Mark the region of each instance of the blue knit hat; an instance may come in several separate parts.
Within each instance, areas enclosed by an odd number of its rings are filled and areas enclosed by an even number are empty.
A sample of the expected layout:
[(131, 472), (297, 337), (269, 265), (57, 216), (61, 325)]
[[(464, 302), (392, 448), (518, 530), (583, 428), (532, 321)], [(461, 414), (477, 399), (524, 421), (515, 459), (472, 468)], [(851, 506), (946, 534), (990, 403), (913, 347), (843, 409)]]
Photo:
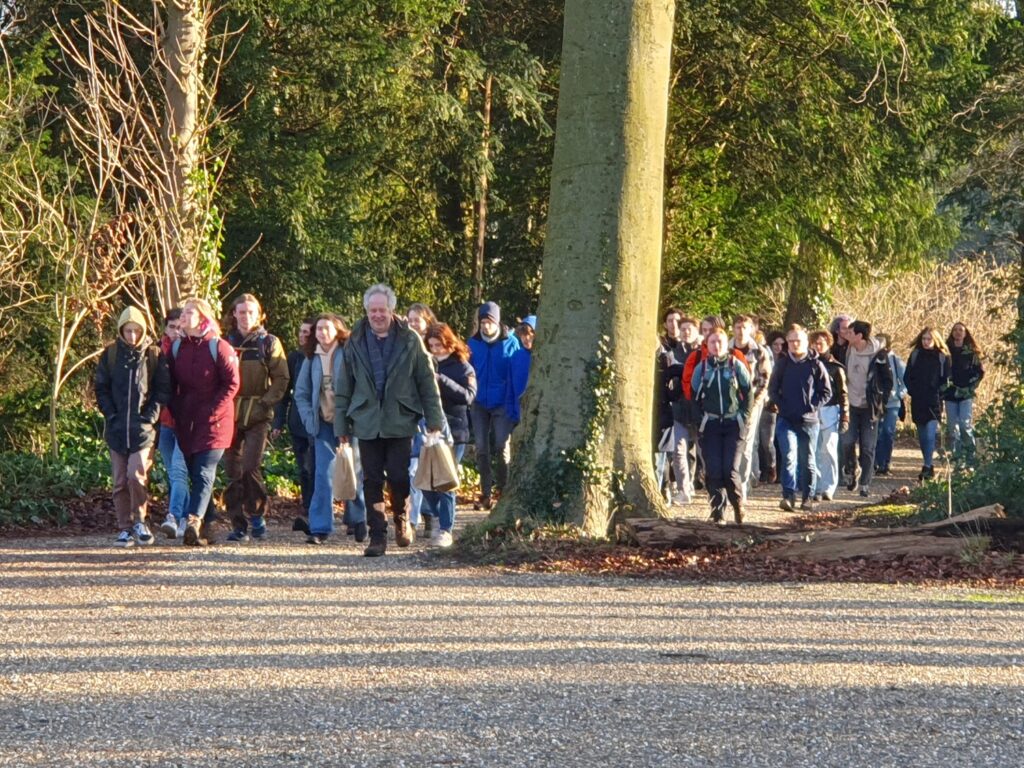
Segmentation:
[(482, 304), (478, 311), (478, 317), (480, 320), (489, 319), (500, 325), (501, 319), (500, 307), (497, 303), (489, 301)]
[(531, 327), (536, 332), (537, 319), (536, 315), (529, 315), (523, 318), (522, 323), (527, 325)]

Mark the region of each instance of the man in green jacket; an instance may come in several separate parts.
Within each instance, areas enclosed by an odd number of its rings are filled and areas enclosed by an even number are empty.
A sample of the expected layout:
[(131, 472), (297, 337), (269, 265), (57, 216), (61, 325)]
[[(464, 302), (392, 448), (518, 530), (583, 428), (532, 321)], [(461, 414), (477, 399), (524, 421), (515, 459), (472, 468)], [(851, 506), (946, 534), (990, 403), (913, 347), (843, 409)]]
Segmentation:
[(409, 472), (412, 440), (420, 420), (425, 418), (429, 433), (438, 433), (444, 428), (444, 417), (434, 369), (420, 337), (393, 313), (397, 303), (393, 289), (378, 283), (366, 290), (363, 301), (366, 317), (358, 322), (345, 346), (343, 371), (335, 383), (335, 434), (345, 443), (352, 437), (358, 438), (371, 545), (364, 551), (367, 557), (381, 556), (386, 552), (387, 526), (384, 498), (385, 477), (390, 485), (396, 544), (405, 548), (413, 541), (406, 504), (410, 489)]

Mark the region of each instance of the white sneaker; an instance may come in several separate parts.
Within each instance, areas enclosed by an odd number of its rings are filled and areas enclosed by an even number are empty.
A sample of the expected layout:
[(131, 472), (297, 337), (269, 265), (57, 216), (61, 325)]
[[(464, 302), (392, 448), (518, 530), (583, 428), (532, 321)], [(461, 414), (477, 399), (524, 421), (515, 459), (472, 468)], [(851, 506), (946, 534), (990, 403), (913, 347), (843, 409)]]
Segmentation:
[(177, 526), (176, 531), (175, 538), (180, 539), (184, 538), (185, 531), (187, 526), (187, 518), (183, 517), (183, 518), (177, 521)]
[(690, 495), (683, 491), (678, 490), (673, 492), (672, 503), (678, 506), (684, 506), (690, 503), (691, 499)]
[(154, 543), (154, 538), (148, 526), (143, 522), (135, 524), (132, 529), (135, 540), (140, 545), (150, 545)]
[(436, 540), (431, 540), (433, 544), (436, 541), (436, 546), (440, 548), (450, 548), (453, 544), (453, 537), (450, 531), (443, 530), (438, 533)]
[(121, 548), (127, 548), (135, 546), (135, 540), (129, 530), (122, 530), (115, 541), (114, 545)]
[(173, 539), (177, 537), (178, 521), (172, 513), (168, 513), (164, 521), (160, 527), (161, 532), (169, 539)]

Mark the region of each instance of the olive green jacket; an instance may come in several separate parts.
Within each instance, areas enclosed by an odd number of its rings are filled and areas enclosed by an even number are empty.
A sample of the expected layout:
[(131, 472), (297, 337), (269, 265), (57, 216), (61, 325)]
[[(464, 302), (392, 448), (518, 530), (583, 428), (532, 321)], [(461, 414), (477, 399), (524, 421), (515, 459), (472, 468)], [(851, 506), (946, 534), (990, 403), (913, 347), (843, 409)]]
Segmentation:
[(392, 355), (388, 364), (383, 400), (378, 400), (367, 344), (367, 334), (372, 332), (365, 318), (358, 322), (344, 348), (344, 362), (341, 375), (335, 383), (335, 434), (339, 437), (355, 437), (360, 440), (383, 438), (412, 437), (416, 432), (420, 419), (425, 417), (428, 430), (443, 430), (444, 418), (434, 367), (419, 336), (396, 317), (393, 321), (397, 332)]

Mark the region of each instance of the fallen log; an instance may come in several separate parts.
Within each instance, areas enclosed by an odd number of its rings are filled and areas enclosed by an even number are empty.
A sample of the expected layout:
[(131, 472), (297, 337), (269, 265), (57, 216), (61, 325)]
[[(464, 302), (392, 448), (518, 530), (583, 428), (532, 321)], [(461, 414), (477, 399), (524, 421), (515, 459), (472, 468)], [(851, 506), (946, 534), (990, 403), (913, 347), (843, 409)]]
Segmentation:
[(744, 548), (764, 541), (781, 544), (764, 554), (778, 559), (820, 561), (865, 558), (871, 560), (885, 560), (908, 556), (959, 556), (968, 548), (997, 546), (1003, 549), (1024, 551), (1024, 520), (1007, 520), (1001, 505), (991, 505), (936, 522), (899, 528), (877, 528), (855, 527), (836, 529), (808, 529), (784, 531), (764, 526), (718, 526), (712, 523), (693, 520), (628, 519), (624, 527), (625, 538), (646, 547), (680, 549), (711, 549)]

